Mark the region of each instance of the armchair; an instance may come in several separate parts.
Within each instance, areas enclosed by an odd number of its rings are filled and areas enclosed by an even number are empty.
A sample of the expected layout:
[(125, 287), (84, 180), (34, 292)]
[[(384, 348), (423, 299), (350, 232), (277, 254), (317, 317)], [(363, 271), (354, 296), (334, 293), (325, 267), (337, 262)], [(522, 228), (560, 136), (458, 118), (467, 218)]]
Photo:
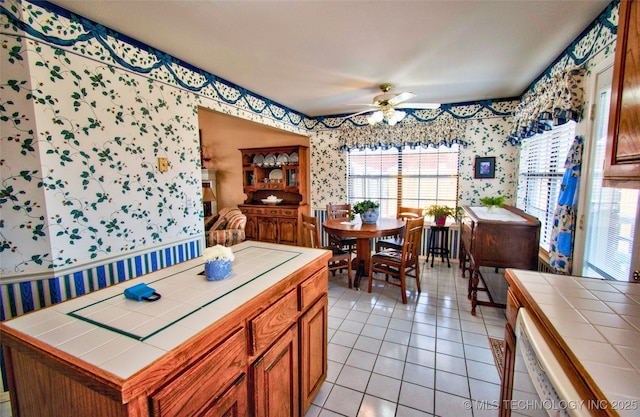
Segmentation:
[(210, 221), (205, 226), (206, 245), (207, 247), (219, 244), (226, 246), (231, 246), (245, 240), (245, 229), (247, 218), (237, 207), (224, 208)]

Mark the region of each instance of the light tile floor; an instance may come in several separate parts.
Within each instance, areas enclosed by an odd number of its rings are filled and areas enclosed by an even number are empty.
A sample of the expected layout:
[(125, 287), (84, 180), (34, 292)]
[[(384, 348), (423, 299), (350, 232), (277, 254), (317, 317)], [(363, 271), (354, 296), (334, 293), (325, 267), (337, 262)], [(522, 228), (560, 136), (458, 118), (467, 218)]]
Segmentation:
[(468, 278), (462, 278), (457, 263), (450, 266), (439, 262), (432, 268), (422, 263), (421, 274), (422, 292), (418, 295), (413, 278), (408, 281), (410, 292), (408, 304), (402, 304), (398, 287), (375, 283), (371, 293), (367, 293), (367, 281), (363, 280), (360, 291), (348, 288), (344, 279), (331, 280), (329, 286), (329, 327), (328, 376), (305, 417), (420, 417), (424, 416), (465, 417), (498, 416), (500, 380), (489, 345), (488, 336), (502, 339), (506, 320), (503, 308), (479, 306), (475, 317), (470, 314), (470, 302), (467, 298)]

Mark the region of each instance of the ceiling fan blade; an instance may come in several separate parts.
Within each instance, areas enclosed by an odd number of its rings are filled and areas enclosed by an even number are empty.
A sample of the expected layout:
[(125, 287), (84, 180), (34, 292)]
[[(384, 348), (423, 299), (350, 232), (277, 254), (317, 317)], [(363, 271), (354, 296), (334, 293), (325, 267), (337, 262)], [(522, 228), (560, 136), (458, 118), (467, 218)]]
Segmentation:
[(375, 109), (368, 109), (346, 116), (345, 115), (345, 119), (351, 118), (362, 114), (369, 113), (376, 111)]
[(401, 103), (412, 98), (416, 97), (416, 94), (409, 92), (402, 92), (388, 100), (388, 103), (392, 105), (392, 106), (396, 106)]
[(398, 108), (402, 108), (421, 109), (436, 109), (440, 107), (440, 103), (403, 103), (396, 106), (394, 107)]

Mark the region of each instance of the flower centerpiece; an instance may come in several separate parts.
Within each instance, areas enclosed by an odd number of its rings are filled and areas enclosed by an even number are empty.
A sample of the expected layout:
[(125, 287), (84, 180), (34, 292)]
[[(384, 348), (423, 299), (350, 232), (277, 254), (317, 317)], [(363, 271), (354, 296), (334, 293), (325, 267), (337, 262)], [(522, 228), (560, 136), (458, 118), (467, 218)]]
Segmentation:
[(455, 209), (445, 205), (430, 205), (425, 211), (426, 214), (434, 217), (434, 221), (437, 226), (444, 226), (447, 217), (455, 217), (456, 213)]
[(368, 224), (374, 224), (377, 222), (379, 215), (379, 203), (375, 202), (371, 200), (364, 200), (353, 205), (352, 210), (354, 214), (359, 214), (361, 218), (363, 223)]
[(503, 196), (497, 196), (495, 197), (485, 197), (480, 199), (480, 203), (487, 208), (487, 211), (492, 211), (496, 208), (499, 208), (503, 206), (505, 201), (505, 197)]
[(205, 262), (205, 273), (207, 280), (220, 280), (228, 277), (231, 272), (231, 264), (235, 258), (232, 249), (218, 244), (214, 246), (206, 248), (203, 253), (203, 257)]

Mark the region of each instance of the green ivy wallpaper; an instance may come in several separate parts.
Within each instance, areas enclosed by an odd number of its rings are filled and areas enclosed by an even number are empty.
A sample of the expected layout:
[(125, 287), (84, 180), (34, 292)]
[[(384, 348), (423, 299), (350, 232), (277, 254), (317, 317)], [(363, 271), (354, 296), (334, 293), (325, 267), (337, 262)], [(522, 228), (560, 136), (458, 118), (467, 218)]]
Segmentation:
[[(0, 320), (103, 287), (199, 254), (202, 236), (199, 146), (197, 113), (199, 106), (299, 134), (311, 136), (311, 207), (322, 208), (329, 202), (346, 201), (346, 156), (338, 151), (341, 125), (365, 125), (365, 118), (324, 117), (310, 118), (237, 85), (189, 65), (137, 41), (45, 2), (6, 0), (0, 3), (0, 310)], [(465, 141), (469, 144), (461, 153), (459, 202), (472, 204), (479, 198), (498, 191), (513, 199), (515, 191), (514, 167), (518, 148), (505, 143), (511, 115), (519, 101), (498, 99), (466, 104), (446, 104), (436, 111), (410, 111), (408, 117), (422, 124), (447, 116), (466, 120)], [(595, 56), (612, 53), (618, 9), (613, 3), (549, 70), (572, 61), (583, 63)], [(474, 180), (472, 163), (476, 156), (496, 156), (496, 179)], [(169, 172), (158, 171), (157, 157), (168, 158)]]

